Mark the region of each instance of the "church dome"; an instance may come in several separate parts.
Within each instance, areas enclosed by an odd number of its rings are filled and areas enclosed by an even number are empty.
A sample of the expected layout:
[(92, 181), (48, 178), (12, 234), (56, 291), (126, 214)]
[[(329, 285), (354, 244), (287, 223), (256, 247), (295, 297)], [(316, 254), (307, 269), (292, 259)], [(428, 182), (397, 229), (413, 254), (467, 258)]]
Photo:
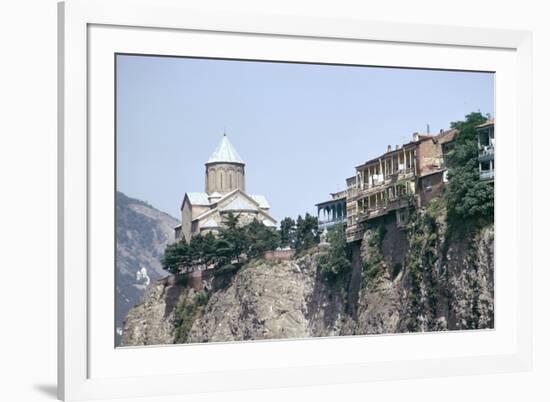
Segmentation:
[(244, 164), (244, 162), (228, 139), (226, 135), (224, 134), (220, 142), (215, 150), (206, 163), (208, 164), (217, 163), (233, 163)]
[[(235, 189), (239, 189), (245, 192), (245, 163), (236, 151), (224, 133), (222, 138), (216, 149), (205, 164), (206, 168), (205, 177), (205, 192), (211, 194), (216, 192), (225, 194)], [(216, 199), (211, 199), (212, 203)]]

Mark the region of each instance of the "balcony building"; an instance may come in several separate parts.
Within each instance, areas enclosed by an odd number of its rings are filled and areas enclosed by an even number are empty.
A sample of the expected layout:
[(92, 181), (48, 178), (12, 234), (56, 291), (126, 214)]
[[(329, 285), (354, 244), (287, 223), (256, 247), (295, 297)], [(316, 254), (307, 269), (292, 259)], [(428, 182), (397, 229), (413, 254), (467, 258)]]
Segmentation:
[(398, 227), (404, 225), (407, 221), (411, 208), (424, 206), (432, 198), (440, 194), (445, 181), (445, 153), (452, 148), (457, 130), (447, 130), (435, 135), (421, 135), (415, 132), (412, 142), (393, 148), (390, 145), (385, 153), (356, 167), (356, 175), (346, 180), (348, 187), (346, 201), (347, 222), (346, 229), (346, 235), (348, 242), (361, 240), (366, 229), (386, 218), (395, 219)]
[(479, 154), (478, 158), (479, 164), (480, 180), (494, 182), (494, 151), (495, 147), (494, 128), (494, 120), (488, 120), (487, 122), (476, 127), (478, 135), (478, 142)]
[(317, 204), (319, 229), (322, 230), (328, 229), (338, 224), (345, 224), (347, 219), (346, 202), (346, 191), (342, 191), (331, 194), (331, 199)]

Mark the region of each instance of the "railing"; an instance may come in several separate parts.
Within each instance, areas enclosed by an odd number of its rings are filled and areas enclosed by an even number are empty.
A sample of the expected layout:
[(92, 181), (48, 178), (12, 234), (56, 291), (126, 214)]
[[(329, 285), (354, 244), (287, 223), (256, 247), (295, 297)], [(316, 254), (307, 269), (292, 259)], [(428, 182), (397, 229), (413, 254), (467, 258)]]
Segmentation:
[(355, 227), (348, 228), (346, 231), (346, 239), (348, 242), (362, 239), (363, 233), (364, 235), (364, 230), (357, 226), (353, 226)]
[(487, 146), (483, 146), (483, 147), (479, 152), (479, 159), (481, 160), (485, 160), (492, 159), (494, 156), (494, 147), (491, 145)]
[[(407, 168), (409, 169), (400, 170), (387, 175), (380, 179), (375, 180), (371, 183), (365, 183), (365, 187), (358, 189), (359, 192), (364, 193), (368, 193), (380, 189), (380, 187), (394, 183), (399, 180), (401, 180), (409, 178), (414, 177), (415, 173), (413, 168)], [(356, 192), (353, 196), (357, 196)], [(351, 194), (349, 197), (352, 198)], [(349, 189), (348, 192), (349, 195)]]
[(480, 180), (490, 180), (494, 179), (494, 170), (489, 170), (491, 171), (481, 171), (480, 174)]
[(342, 222), (346, 220), (346, 216), (342, 216), (333, 219), (321, 220), (317, 223), (322, 224), (337, 223)]
[(390, 200), (376, 207), (369, 208), (366, 210), (358, 211), (357, 217), (357, 221), (360, 222), (383, 215), (390, 211), (411, 205), (411, 201), (408, 195), (404, 195)]
[(337, 224), (344, 223), (347, 221), (347, 217), (346, 216), (342, 216), (335, 219), (333, 219), (321, 221), (318, 222), (318, 226), (322, 229), (331, 227)]

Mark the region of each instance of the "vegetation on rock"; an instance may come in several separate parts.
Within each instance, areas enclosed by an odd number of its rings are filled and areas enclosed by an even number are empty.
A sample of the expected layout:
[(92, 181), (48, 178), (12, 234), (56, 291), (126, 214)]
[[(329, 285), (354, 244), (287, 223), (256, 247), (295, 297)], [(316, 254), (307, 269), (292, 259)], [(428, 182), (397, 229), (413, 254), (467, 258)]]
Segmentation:
[[(229, 278), (222, 286), (198, 293), (189, 288), (183, 292), (169, 318), (161, 318), (160, 323), (169, 320), (174, 329), (173, 333), (165, 331), (171, 342), (223, 341), (291, 337), (409, 332), (457, 329), (490, 328), (494, 327), (493, 248), (494, 237), (493, 218), (494, 197), (492, 185), (479, 180), (477, 138), (475, 127), (487, 119), (479, 113), (471, 113), (462, 121), (451, 125), (461, 131), (448, 158), (449, 182), (442, 197), (432, 199), (426, 207), (416, 210), (412, 209), (404, 230), (391, 216), (382, 219), (365, 233), (360, 251), (354, 248), (353, 268), (350, 247), (347, 243), (343, 226), (339, 224), (327, 232), (328, 247), (316, 247), (320, 239), (317, 218), (310, 215), (282, 219), (279, 230), (271, 229), (256, 221), (241, 225), (237, 216), (229, 214), (217, 238), (210, 234), (194, 236), (188, 244), (183, 241), (166, 247), (163, 266), (175, 274), (197, 266), (215, 267), (214, 275)], [(261, 258), (266, 251), (287, 247), (297, 249), (297, 255), (292, 261), (266, 261)], [(130, 323), (128, 332), (141, 340), (143, 327), (136, 317), (135, 324)], [(362, 279), (353, 282), (359, 288), (351, 298), (353, 276)], [(349, 309), (350, 302), (357, 308)]]
[(344, 228), (342, 224), (338, 224), (328, 230), (328, 241), (329, 245), (328, 252), (319, 256), (318, 265), (321, 275), (330, 282), (336, 282), (344, 277), (351, 270), (351, 251), (346, 241)]
[(476, 127), (488, 120), (480, 113), (471, 113), (466, 116), (465, 120), (451, 123), (451, 127), (459, 130), (460, 132), (455, 141), (454, 149), (449, 153), (447, 162), (449, 182), (445, 193), (450, 229), (459, 233), (477, 229), (486, 224), (493, 222), (494, 208), (494, 187), (490, 183), (480, 180), (478, 164), (478, 143)]
[(370, 230), (366, 237), (368, 238), (366, 247), (367, 253), (367, 258), (365, 258), (363, 262), (362, 283), (362, 288), (374, 288), (376, 285), (376, 280), (384, 273), (385, 265), (382, 249), (382, 244), (385, 233), (385, 227), (381, 225), (376, 228)]
[(188, 295), (182, 303), (177, 308), (175, 313), (174, 328), (175, 332), (174, 339), (174, 343), (183, 343), (187, 342), (188, 336), (194, 322), (204, 311), (204, 309), (209, 300), (210, 294), (204, 291), (200, 291), (192, 295)]
[[(115, 323), (118, 331), (122, 328), (124, 319), (131, 308), (143, 298), (148, 283), (157, 280), (166, 275), (160, 262), (165, 246), (173, 241), (173, 227), (179, 222), (175, 219), (163, 212), (157, 210), (145, 202), (129, 197), (117, 190), (116, 195), (116, 288)], [(121, 339), (119, 331), (115, 335), (116, 345), (120, 343)], [(146, 275), (142, 275), (144, 267)]]
[(280, 231), (267, 227), (256, 219), (244, 225), (240, 225), (238, 216), (231, 213), (226, 216), (223, 227), (217, 237), (210, 233), (193, 236), (188, 243), (183, 239), (166, 247), (162, 261), (163, 267), (171, 273), (175, 274), (199, 267), (213, 267), (217, 270), (231, 271), (248, 261), (262, 257), (266, 251), (273, 250), (282, 247), (291, 247), (303, 252), (319, 243), (319, 232), (317, 218), (307, 213), (303, 219), (300, 215), (296, 221), (290, 218), (286, 218), (282, 221)]

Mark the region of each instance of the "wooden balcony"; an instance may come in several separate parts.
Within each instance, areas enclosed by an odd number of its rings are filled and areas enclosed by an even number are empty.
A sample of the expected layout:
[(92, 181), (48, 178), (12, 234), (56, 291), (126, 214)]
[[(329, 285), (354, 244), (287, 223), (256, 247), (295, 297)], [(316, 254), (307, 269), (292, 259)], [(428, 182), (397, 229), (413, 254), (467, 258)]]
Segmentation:
[(352, 188), (348, 189), (348, 200), (351, 200), (363, 197), (363, 196), (370, 195), (398, 182), (399, 181), (411, 179), (415, 177), (414, 169), (410, 168), (405, 170), (401, 170), (388, 175), (382, 180), (378, 180), (371, 184), (367, 184), (362, 188)]
[(347, 228), (346, 231), (346, 241), (348, 242), (352, 242), (362, 240), (364, 234), (364, 230), (362, 226), (360, 225), (354, 225), (352, 226)]
[(357, 222), (364, 222), (370, 219), (373, 219), (384, 215), (391, 211), (407, 207), (412, 205), (412, 199), (408, 196), (402, 196), (388, 201), (376, 207), (369, 208), (363, 211), (358, 211), (357, 218)]

